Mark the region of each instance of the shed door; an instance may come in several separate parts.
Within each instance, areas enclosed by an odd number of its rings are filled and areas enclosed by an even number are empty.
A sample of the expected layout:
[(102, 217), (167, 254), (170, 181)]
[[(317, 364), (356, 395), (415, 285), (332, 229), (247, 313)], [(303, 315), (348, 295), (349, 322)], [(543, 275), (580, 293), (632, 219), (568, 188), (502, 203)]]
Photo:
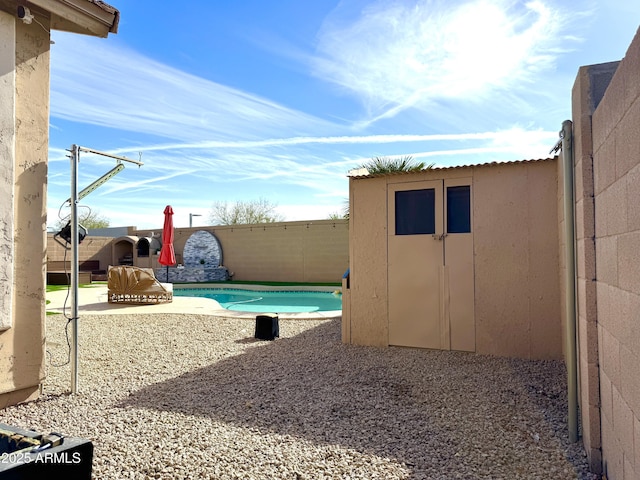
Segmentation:
[(450, 350), (475, 351), (474, 293), (473, 270), (473, 238), (471, 228), (471, 179), (453, 179), (388, 185), (388, 267), (389, 345), (396, 345)]
[(388, 192), (388, 258), (389, 344), (439, 349), (442, 348), (440, 317), (440, 272), (444, 256), (443, 242), (439, 239), (443, 233), (443, 213), (442, 180), (389, 185)]

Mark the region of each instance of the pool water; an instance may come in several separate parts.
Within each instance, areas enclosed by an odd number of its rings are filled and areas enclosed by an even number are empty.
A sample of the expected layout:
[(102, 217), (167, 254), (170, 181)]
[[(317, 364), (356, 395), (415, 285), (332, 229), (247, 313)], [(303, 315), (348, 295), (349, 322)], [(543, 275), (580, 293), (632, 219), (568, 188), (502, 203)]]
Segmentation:
[(219, 288), (181, 288), (173, 290), (174, 296), (203, 297), (216, 300), (226, 310), (264, 313), (268, 312), (277, 313), (289, 313), (342, 310), (342, 302), (341, 295), (330, 292), (312, 291), (272, 291)]

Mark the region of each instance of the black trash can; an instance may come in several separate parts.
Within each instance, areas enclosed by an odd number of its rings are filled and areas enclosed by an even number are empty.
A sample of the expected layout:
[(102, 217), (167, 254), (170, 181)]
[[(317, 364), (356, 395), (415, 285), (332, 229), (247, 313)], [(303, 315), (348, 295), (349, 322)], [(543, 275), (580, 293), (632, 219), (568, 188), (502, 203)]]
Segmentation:
[(256, 339), (267, 340), (273, 340), (277, 337), (279, 337), (279, 322), (278, 315), (269, 313), (270, 314), (261, 314), (256, 317), (255, 336)]

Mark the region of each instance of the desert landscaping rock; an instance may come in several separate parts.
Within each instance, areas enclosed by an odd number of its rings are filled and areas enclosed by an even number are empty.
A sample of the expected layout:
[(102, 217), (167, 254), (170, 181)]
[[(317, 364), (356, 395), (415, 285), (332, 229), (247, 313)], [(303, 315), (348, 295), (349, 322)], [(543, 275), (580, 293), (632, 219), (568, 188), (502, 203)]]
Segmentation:
[[(53, 431), (93, 440), (95, 449), (93, 466), (95, 479), (463, 479), (597, 479), (588, 470), (582, 444), (569, 444), (566, 425), (566, 374), (562, 362), (517, 360), (462, 353), (403, 348), (374, 348), (341, 344), (339, 320), (280, 320), (280, 338), (272, 342), (253, 339), (254, 321), (199, 315), (142, 315), (81, 316), (79, 334), (80, 341), (79, 394), (70, 395), (71, 366), (49, 367), (40, 400), (4, 409), (0, 422), (45, 433)], [(68, 357), (63, 315), (47, 316), (47, 346), (52, 364), (64, 363)]]

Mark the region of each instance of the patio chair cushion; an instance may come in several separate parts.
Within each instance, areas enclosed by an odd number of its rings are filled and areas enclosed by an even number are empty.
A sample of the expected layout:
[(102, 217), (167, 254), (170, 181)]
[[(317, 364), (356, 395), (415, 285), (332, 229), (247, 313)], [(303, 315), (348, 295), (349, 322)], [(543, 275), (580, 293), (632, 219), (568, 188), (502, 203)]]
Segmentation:
[(162, 283), (157, 280), (152, 269), (132, 266), (109, 266), (108, 273), (108, 303), (148, 304), (165, 303), (172, 301), (173, 293), (173, 284), (169, 283)]

